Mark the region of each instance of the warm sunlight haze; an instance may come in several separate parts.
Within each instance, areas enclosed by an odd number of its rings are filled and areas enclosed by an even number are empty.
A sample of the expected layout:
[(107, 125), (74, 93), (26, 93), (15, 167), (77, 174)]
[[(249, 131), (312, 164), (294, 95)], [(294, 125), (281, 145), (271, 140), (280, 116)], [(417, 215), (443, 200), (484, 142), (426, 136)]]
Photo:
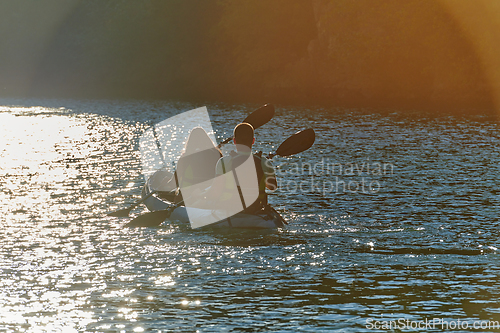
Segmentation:
[(500, 332), (500, 0), (0, 0), (0, 332), (207, 332), (324, 332), (359, 333), (384, 332)]

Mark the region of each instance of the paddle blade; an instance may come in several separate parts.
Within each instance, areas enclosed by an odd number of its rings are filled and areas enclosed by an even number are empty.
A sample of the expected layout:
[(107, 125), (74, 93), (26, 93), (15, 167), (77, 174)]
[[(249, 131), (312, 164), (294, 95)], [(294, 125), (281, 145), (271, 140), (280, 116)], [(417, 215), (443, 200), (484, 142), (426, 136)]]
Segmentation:
[(305, 130), (300, 131), (294, 134), (287, 139), (279, 146), (274, 155), (283, 156), (288, 156), (296, 154), (306, 150), (310, 148), (314, 144), (315, 140), (315, 134), (314, 129), (310, 128)]
[(107, 216), (116, 217), (128, 217), (131, 210), (130, 208), (125, 208), (127, 209), (123, 209), (109, 213), (108, 212)]
[(242, 121), (250, 124), (253, 126), (254, 130), (260, 127), (270, 121), (273, 117), (275, 112), (275, 107), (271, 104), (266, 104), (256, 110), (246, 117), (246, 118)]
[(166, 219), (172, 214), (170, 209), (165, 210), (150, 212), (140, 215), (136, 217), (130, 222), (125, 225), (125, 227), (151, 227), (158, 226)]

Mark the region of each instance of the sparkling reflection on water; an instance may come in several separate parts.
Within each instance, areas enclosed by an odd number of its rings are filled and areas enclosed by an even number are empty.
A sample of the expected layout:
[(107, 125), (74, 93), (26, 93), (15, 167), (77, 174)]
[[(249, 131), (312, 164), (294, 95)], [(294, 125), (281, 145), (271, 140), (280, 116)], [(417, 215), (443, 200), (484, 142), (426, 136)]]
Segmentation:
[[(259, 149), (269, 152), (292, 132), (312, 125), (317, 130), (317, 143), (309, 152), (276, 161), (283, 189), (269, 199), (290, 223), (286, 230), (230, 232), (193, 231), (179, 224), (147, 229), (125, 229), (123, 220), (105, 217), (106, 212), (126, 206), (139, 198), (142, 179), (137, 140), (149, 125), (196, 106), (190, 104), (99, 101), (0, 101), (0, 200), (1, 246), (0, 327), (9, 331), (188, 331), (366, 331), (367, 318), (422, 320), (436, 318), (471, 320), (500, 320), (499, 298), (499, 190), (500, 136), (496, 122), (480, 117), (411, 117), (398, 112), (374, 113), (361, 110), (278, 109), (274, 121), (258, 130)], [(217, 133), (223, 136), (254, 107), (246, 106), (209, 105)], [(380, 184), (380, 191), (341, 191), (344, 185), (355, 184)], [(391, 173), (358, 172), (364, 163), (376, 168), (375, 163), (392, 165)], [(326, 163), (338, 163), (344, 167), (344, 174), (329, 172)], [(345, 174), (350, 162), (354, 172)]]

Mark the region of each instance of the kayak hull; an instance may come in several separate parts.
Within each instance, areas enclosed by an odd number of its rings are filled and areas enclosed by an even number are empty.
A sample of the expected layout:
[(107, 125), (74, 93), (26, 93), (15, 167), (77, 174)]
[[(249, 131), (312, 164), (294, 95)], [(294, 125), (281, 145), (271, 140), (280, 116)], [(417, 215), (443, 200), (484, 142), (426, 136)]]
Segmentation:
[[(276, 210), (270, 206), (268, 206), (257, 214), (251, 214), (239, 213), (221, 221), (207, 226), (211, 228), (242, 228), (265, 229), (271, 229), (283, 227), (286, 223), (284, 220)], [(150, 194), (153, 192), (149, 180), (143, 188), (141, 195), (147, 208), (151, 211), (158, 211), (167, 209), (171, 207), (172, 203)], [(189, 223), (188, 211), (186, 207), (182, 206), (176, 208), (167, 220), (178, 221), (185, 223)], [(190, 209), (189, 213), (193, 215), (193, 209), (197, 211), (194, 213), (210, 215), (216, 214), (216, 211), (188, 208)]]

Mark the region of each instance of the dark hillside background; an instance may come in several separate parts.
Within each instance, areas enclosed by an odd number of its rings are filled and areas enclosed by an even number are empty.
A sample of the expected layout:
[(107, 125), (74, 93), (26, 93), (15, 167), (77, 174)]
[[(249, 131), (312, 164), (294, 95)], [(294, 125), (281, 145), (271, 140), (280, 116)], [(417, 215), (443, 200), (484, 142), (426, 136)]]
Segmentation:
[(168, 99), (297, 104), (386, 107), (449, 110), (468, 108), (493, 111), (498, 104), (500, 68), (494, 57), (497, 47), (491, 42), (494, 37), (481, 33), (499, 25), (500, 11), (494, 0), (463, 1), (407, 0), (254, 0), (250, 1), (208, 0), (106, 0), (78, 0), (10, 1), (1, 0), (0, 5), (0, 95), (47, 97)]

